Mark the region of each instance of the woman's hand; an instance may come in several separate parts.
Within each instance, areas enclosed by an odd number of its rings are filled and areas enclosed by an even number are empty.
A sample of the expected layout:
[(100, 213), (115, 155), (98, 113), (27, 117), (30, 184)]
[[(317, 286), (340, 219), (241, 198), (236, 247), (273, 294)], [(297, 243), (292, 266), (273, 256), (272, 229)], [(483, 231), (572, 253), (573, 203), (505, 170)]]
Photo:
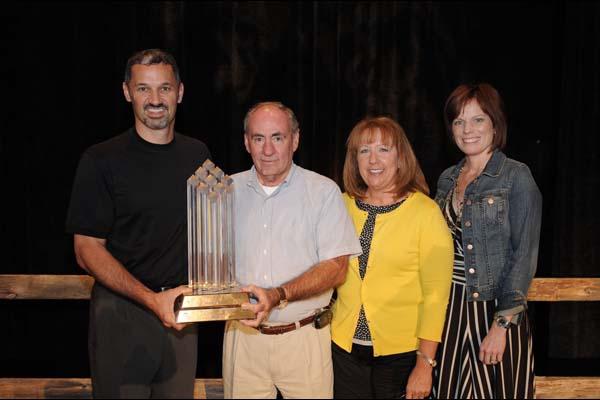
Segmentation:
[(417, 362), (410, 375), (408, 381), (406, 388), (406, 399), (422, 399), (428, 397), (431, 391), (432, 385), (432, 367), (419, 357), (417, 357)]
[(486, 365), (494, 365), (503, 361), (502, 360), (506, 345), (507, 329), (500, 327), (494, 322), (490, 330), (480, 345), (479, 360)]

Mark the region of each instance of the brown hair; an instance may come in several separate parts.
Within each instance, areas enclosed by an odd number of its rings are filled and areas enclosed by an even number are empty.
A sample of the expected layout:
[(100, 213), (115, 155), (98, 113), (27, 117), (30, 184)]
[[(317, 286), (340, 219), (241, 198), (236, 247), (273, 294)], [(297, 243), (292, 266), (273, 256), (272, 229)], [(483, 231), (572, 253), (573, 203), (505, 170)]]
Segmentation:
[(402, 127), (393, 119), (386, 117), (367, 117), (357, 123), (350, 133), (346, 143), (347, 149), (343, 172), (343, 179), (346, 193), (354, 198), (364, 199), (367, 187), (359, 172), (357, 157), (358, 148), (366, 136), (367, 141), (371, 141), (377, 133), (377, 131), (381, 132), (383, 142), (387, 142), (396, 148), (399, 159), (399, 166), (394, 189), (395, 195), (399, 198), (410, 192), (418, 191), (428, 195), (429, 189), (421, 169), (407, 137)]
[(507, 136), (507, 125), (503, 102), (501, 97), (495, 88), (487, 83), (480, 83), (478, 84), (463, 84), (457, 87), (449, 96), (445, 104), (444, 111), (445, 124), (449, 133), (453, 138), (452, 128), (452, 124), (454, 120), (461, 112), (467, 103), (475, 99), (483, 111), (491, 120), (494, 128), (496, 132), (493, 139), (492, 146), (492, 150), (505, 148)]

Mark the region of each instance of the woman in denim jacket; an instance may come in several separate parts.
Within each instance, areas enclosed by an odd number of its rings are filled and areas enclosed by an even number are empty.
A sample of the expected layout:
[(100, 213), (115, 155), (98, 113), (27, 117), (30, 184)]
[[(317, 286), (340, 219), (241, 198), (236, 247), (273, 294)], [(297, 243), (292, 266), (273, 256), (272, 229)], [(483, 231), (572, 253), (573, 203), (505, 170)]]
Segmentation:
[(436, 196), (453, 236), (455, 251), (452, 288), (441, 345), (438, 349), (438, 365), (434, 382), (434, 394), (440, 398), (532, 398), (534, 394), (534, 364), (530, 326), (526, 311), (526, 295), (536, 269), (540, 231), (542, 202), (541, 195), (528, 167), (522, 163), (508, 158), (500, 151), (505, 146), (507, 126), (501, 98), (491, 85), (483, 83), (476, 85), (461, 85), (450, 94), (444, 109), (446, 126), (456, 144), (465, 156), (458, 164), (445, 170), (439, 178)]

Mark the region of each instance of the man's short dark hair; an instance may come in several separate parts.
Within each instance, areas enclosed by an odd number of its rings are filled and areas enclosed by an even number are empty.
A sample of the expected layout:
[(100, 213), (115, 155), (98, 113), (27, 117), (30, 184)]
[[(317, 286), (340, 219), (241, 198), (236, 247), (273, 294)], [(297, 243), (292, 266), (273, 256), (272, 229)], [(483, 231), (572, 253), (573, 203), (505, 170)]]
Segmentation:
[(180, 82), (179, 70), (176, 61), (172, 54), (160, 49), (147, 49), (136, 52), (128, 59), (125, 70), (124, 82), (128, 84), (131, 79), (131, 74), (132, 66), (137, 64), (144, 65), (166, 64), (171, 65), (177, 82)]

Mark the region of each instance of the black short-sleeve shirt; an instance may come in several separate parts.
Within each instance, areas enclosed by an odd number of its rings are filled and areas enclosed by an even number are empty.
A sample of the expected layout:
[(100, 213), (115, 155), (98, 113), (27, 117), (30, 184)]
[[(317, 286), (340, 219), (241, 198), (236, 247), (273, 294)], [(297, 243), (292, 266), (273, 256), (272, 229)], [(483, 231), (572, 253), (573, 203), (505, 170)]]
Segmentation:
[(133, 128), (116, 137), (87, 149), (82, 156), (76, 174), (66, 222), (66, 232), (106, 239), (107, 250), (118, 260), (139, 280), (151, 289), (156, 290), (163, 286), (176, 286), (187, 282), (187, 218), (186, 181), (210, 155), (206, 145), (198, 140), (176, 133), (173, 141), (164, 145), (152, 144), (142, 139)]

